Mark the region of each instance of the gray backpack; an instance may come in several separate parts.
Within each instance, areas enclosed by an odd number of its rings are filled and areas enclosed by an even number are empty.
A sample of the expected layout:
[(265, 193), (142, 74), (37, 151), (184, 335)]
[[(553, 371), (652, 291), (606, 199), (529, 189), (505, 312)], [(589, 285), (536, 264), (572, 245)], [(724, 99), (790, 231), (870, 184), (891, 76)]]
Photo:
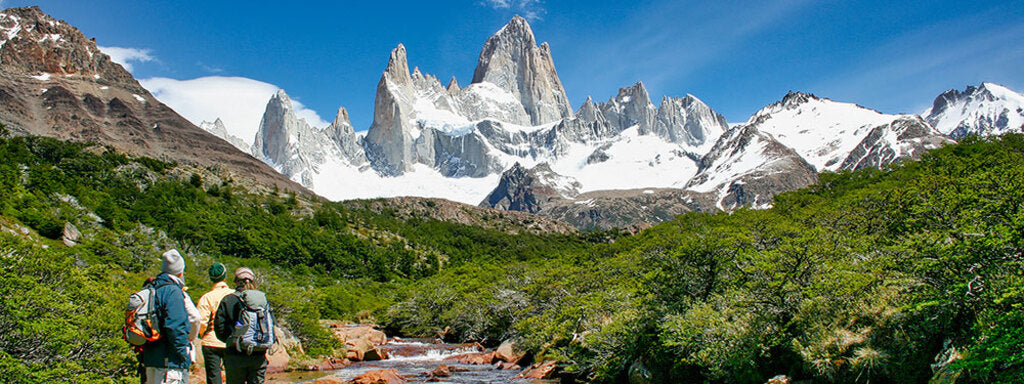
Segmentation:
[(263, 292), (256, 290), (247, 290), (234, 293), (240, 300), (243, 307), (234, 329), (229, 339), (229, 345), (244, 353), (263, 352), (269, 349), (275, 343), (274, 328), (274, 321), (271, 309)]

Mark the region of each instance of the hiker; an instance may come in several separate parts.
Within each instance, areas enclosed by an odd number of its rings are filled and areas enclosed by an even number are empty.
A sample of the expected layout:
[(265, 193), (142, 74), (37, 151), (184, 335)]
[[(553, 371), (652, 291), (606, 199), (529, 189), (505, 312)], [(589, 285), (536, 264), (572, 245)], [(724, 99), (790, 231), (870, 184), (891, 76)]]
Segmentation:
[(146, 382), (150, 384), (188, 384), (188, 370), (191, 364), (189, 349), (189, 335), (191, 328), (187, 306), (185, 300), (183, 275), (186, 262), (177, 251), (173, 249), (162, 254), (161, 272), (152, 283), (155, 288), (155, 313), (159, 314), (160, 338), (142, 345), (143, 362), (145, 366)]
[(235, 291), (224, 282), (227, 274), (226, 265), (219, 263), (215, 263), (208, 269), (208, 274), (213, 286), (210, 291), (203, 295), (199, 300), (198, 308), (201, 315), (201, 320), (199, 332), (201, 340), (201, 351), (205, 364), (206, 384), (221, 384), (221, 369), (226, 347), (225, 343), (219, 340), (214, 331), (214, 320), (219, 305), (224, 297)]
[(235, 291), (223, 298), (216, 312), (214, 324), (214, 328), (217, 338), (226, 343), (225, 354), (223, 360), (227, 384), (263, 384), (268, 362), (266, 356), (267, 350), (273, 342), (273, 319), (270, 314), (264, 293), (256, 289), (255, 274), (250, 268), (241, 267), (234, 272)]

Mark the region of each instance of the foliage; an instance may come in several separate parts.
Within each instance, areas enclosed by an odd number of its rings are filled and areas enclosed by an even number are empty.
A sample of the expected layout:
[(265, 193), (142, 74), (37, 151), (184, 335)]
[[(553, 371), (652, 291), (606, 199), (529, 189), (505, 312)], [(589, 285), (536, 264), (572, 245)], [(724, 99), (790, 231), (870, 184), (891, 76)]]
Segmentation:
[[(0, 377), (25, 377), (28, 383), (68, 376), (84, 382), (125, 380), (132, 366), (131, 354), (115, 336), (122, 298), (146, 276), (156, 272), (155, 254), (170, 246), (184, 250), (189, 259), (186, 279), (197, 293), (209, 287), (201, 272), (215, 260), (256, 269), (280, 317), (313, 355), (334, 353), (341, 347), (318, 323), (320, 319), (377, 318), (390, 332), (480, 341), (491, 346), (512, 338), (539, 359), (552, 358), (567, 363), (567, 370), (590, 382), (622, 382), (648, 375), (651, 382), (761, 383), (778, 374), (822, 383), (928, 382), (938, 354), (964, 357), (934, 369), (951, 372), (967, 383), (1024, 381), (1024, 341), (1022, 240), (1024, 226), (1024, 136), (1008, 135), (990, 139), (970, 139), (885, 168), (823, 174), (815, 186), (775, 196), (772, 209), (713, 214), (689, 213), (630, 237), (613, 232), (572, 235), (513, 235), (481, 228), (297, 198), (293, 195), (252, 194), (228, 181), (220, 182), (200, 171), (145, 158), (130, 158), (102, 148), (35, 137), (0, 138), (1, 227), (18, 235), (0, 237)], [(66, 222), (88, 234), (80, 245), (68, 249), (59, 242)], [(42, 336), (57, 329), (74, 331), (51, 338)]]

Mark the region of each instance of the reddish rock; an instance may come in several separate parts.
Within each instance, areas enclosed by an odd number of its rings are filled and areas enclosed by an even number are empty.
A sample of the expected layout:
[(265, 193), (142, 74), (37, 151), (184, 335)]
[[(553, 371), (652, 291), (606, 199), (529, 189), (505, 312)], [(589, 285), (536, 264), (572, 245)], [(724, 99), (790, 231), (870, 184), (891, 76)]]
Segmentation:
[(495, 358), (509, 363), (516, 364), (525, 357), (525, 352), (518, 351), (514, 342), (510, 341), (505, 341), (499, 346), (495, 352)]
[(348, 382), (348, 384), (407, 384), (407, 381), (397, 370), (391, 369), (385, 370), (372, 370), (360, 375)]
[(387, 359), (389, 357), (387, 352), (377, 347), (366, 338), (353, 339), (346, 342), (346, 358), (353, 361), (371, 361)]
[(540, 379), (549, 379), (553, 377), (557, 369), (557, 362), (550, 360), (534, 364), (516, 376), (517, 378)]
[(447, 365), (441, 365), (432, 371), (428, 373), (428, 376), (433, 377), (447, 377), (451, 376), (451, 368)]
[(387, 337), (385, 333), (377, 329), (375, 325), (358, 325), (334, 323), (327, 323), (328, 328), (334, 333), (335, 337), (344, 342), (355, 340), (363, 339), (374, 345), (382, 345), (387, 343)]
[(316, 379), (318, 380), (313, 381), (313, 384), (347, 384), (344, 380), (339, 377), (335, 376), (327, 376)]
[(444, 360), (465, 364), (482, 365), (492, 365), (495, 361), (495, 356), (494, 352), (482, 352), (478, 353), (471, 353), (448, 357)]
[(306, 367), (306, 370), (313, 371), (325, 371), (342, 369), (348, 367), (353, 363), (347, 359), (329, 358), (325, 358), (320, 364)]
[(274, 344), (267, 354), (268, 364), (266, 370), (267, 373), (275, 373), (284, 372), (288, 367), (290, 361), (290, 357), (286, 349), (280, 344)]
[(494, 368), (496, 369), (505, 370), (520, 370), (523, 368), (522, 367), (516, 364), (508, 362), (504, 362), (500, 361), (494, 364)]

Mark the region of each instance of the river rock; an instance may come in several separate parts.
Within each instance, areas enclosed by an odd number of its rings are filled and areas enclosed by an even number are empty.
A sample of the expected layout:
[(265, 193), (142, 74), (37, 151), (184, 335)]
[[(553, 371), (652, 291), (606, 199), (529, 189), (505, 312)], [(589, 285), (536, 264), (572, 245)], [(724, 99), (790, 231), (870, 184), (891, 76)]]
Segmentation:
[(268, 363), (266, 369), (267, 373), (273, 373), (284, 372), (288, 367), (290, 360), (290, 355), (284, 346), (280, 344), (274, 344), (267, 353), (266, 356)]
[(409, 382), (396, 370), (392, 369), (387, 369), (385, 370), (372, 370), (360, 375), (348, 382), (348, 384), (404, 384)]
[(552, 360), (548, 360), (541, 363), (535, 363), (515, 377), (517, 378), (538, 379), (548, 379), (553, 378), (557, 370), (557, 362)]
[(342, 369), (347, 367), (351, 365), (352, 361), (342, 358), (329, 357), (324, 359), (320, 364), (306, 366), (306, 370), (311, 371), (328, 371)]
[(358, 325), (329, 321), (322, 321), (321, 323), (334, 333), (335, 337), (341, 341), (346, 343), (358, 339), (364, 339), (373, 345), (382, 345), (387, 343), (387, 337), (385, 333), (377, 329), (377, 326), (372, 324), (362, 324)]
[(449, 377), (451, 374), (451, 367), (447, 365), (442, 364), (432, 371), (428, 373), (429, 376), (434, 377)]
[(502, 343), (497, 349), (494, 354), (496, 359), (498, 359), (508, 363), (515, 364), (522, 360), (525, 356), (525, 352), (519, 351), (516, 350), (516, 345), (513, 341), (509, 340)]
[(482, 365), (492, 365), (496, 360), (494, 352), (481, 352), (479, 353), (471, 353), (452, 356), (445, 359), (447, 361), (452, 361), (463, 364)]
[(326, 376), (316, 379), (318, 380), (313, 381), (313, 384), (345, 384), (346, 382), (338, 376)]
[(504, 370), (520, 370), (523, 368), (519, 365), (514, 363), (500, 361), (495, 363), (494, 363), (493, 367), (495, 368), (493, 369)]
[(346, 341), (345, 344), (347, 348), (346, 354), (346, 358), (353, 361), (373, 361), (387, 359), (388, 355), (384, 350), (377, 348), (374, 344), (370, 342), (369, 338), (357, 338), (357, 339)]

